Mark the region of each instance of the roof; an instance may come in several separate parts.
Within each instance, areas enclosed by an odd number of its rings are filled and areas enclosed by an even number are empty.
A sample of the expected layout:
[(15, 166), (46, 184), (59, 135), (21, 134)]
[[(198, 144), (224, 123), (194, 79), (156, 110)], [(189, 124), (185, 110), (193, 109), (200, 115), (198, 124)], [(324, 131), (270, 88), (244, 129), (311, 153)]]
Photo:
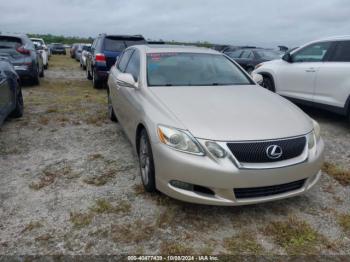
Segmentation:
[(0, 32), (0, 36), (16, 37), (20, 38), (24, 37), (28, 37), (24, 34), (10, 33), (8, 33)]
[(159, 44), (157, 45), (147, 44), (145, 45), (139, 45), (133, 46), (147, 53), (153, 53), (174, 52), (180, 52), (197, 53), (218, 54), (222, 54), (212, 49), (201, 47), (192, 46), (176, 45), (169, 45)]
[(337, 40), (350, 40), (350, 35), (345, 35), (341, 36), (334, 36), (323, 38), (316, 41), (323, 41), (328, 40), (332, 41)]

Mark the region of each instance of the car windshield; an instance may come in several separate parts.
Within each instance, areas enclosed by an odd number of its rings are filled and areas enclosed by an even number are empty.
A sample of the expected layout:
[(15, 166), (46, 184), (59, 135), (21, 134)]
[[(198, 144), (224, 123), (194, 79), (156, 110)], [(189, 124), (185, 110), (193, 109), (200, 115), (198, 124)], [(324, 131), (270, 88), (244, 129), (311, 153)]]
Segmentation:
[(255, 52), (261, 57), (259, 58), (270, 60), (279, 59), (281, 57), (282, 53), (278, 51), (272, 50), (256, 50)]
[(148, 86), (197, 86), (232, 85), (245, 85), (252, 84), (251, 80), (233, 63), (223, 55), (198, 53), (149, 53), (147, 56), (147, 70)]
[(53, 44), (52, 46), (56, 48), (63, 48), (63, 45), (61, 44)]

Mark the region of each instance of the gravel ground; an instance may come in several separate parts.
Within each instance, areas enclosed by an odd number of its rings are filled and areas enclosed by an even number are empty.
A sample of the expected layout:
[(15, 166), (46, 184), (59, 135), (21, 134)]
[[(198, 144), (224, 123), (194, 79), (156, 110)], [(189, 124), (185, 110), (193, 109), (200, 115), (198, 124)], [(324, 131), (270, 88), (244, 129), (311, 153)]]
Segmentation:
[(320, 123), (326, 146), (326, 161), (332, 168), (325, 169), (331, 175), (324, 174), (319, 184), (305, 195), (286, 200), (244, 207), (216, 207), (187, 204), (169, 198), (161, 194), (147, 194), (142, 189), (136, 157), (120, 126), (107, 120), (106, 90), (94, 90), (77, 63), (67, 56), (53, 56), (45, 77), (39, 86), (23, 88), (25, 104), (25, 116), (20, 119), (9, 119), (0, 130), (0, 255), (89, 254), (248, 254), (256, 255), (273, 254), (350, 254), (350, 187), (348, 182), (350, 166), (350, 123), (341, 117), (307, 108), (302, 108)]

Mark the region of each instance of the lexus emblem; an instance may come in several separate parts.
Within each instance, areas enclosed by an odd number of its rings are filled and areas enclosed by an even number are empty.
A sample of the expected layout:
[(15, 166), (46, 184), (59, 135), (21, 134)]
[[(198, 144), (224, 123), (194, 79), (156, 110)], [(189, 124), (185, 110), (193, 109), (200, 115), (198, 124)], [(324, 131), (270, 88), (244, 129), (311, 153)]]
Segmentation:
[(282, 148), (280, 146), (276, 145), (271, 145), (266, 148), (266, 154), (268, 158), (273, 159), (277, 159), (281, 157), (283, 153)]

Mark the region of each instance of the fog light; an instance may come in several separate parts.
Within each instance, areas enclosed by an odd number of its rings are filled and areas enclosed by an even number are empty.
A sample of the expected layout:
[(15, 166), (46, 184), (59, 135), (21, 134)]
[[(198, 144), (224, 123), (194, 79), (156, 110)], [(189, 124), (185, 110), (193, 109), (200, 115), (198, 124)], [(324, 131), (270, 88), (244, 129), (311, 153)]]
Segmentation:
[(190, 191), (193, 191), (193, 185), (188, 183), (183, 182), (174, 180), (173, 180), (169, 182), (171, 183), (170, 184), (175, 187), (178, 188)]
[(206, 141), (205, 144), (209, 152), (213, 155), (218, 158), (222, 158), (226, 157), (226, 152), (221, 146), (214, 142), (208, 141)]

